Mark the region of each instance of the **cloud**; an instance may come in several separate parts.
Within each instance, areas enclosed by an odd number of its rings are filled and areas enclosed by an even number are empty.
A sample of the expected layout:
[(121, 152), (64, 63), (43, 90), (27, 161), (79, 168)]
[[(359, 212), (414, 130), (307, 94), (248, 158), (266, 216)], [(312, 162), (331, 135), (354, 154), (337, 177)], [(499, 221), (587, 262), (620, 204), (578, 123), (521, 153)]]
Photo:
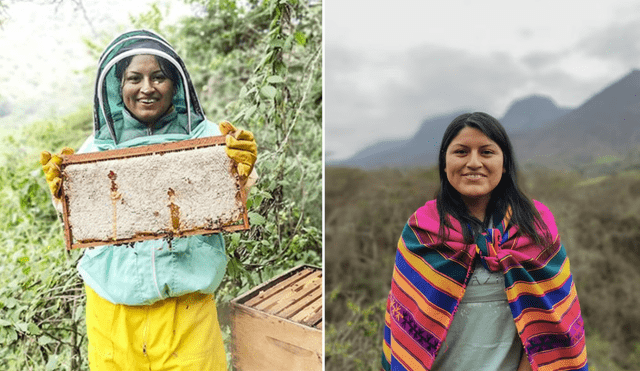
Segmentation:
[(576, 46), (577, 50), (583, 52), (586, 56), (598, 58), (602, 60), (616, 62), (623, 66), (634, 68), (637, 66), (640, 59), (640, 40), (637, 36), (640, 32), (640, 19), (635, 19), (621, 24), (615, 23), (601, 29), (596, 30), (584, 37)]
[(453, 109), (468, 106), (479, 106), (489, 110), (498, 109), (493, 102), (495, 98), (504, 95), (508, 95), (513, 88), (524, 83), (526, 71), (511, 57), (503, 53), (495, 53), (484, 56), (473, 54), (463, 50), (431, 46), (412, 50), (408, 53), (405, 65), (406, 81), (410, 90), (397, 85), (393, 88), (401, 88), (404, 92), (394, 92), (392, 88), (387, 91), (394, 96), (398, 93), (406, 95), (400, 100), (412, 99), (420, 103), (421, 110), (430, 116), (436, 113), (449, 112)]
[(369, 144), (384, 138), (408, 137), (417, 131), (421, 122), (426, 118), (463, 109), (473, 109), (503, 113), (497, 103), (515, 93), (518, 87), (526, 82), (526, 70), (508, 55), (499, 53), (483, 56), (478, 56), (463, 50), (431, 45), (426, 45), (403, 53), (381, 54), (356, 54), (348, 49), (327, 47), (325, 77), (326, 104), (325, 115), (326, 148), (338, 157), (349, 155)]
[(530, 53), (521, 58), (521, 61), (524, 65), (533, 70), (540, 70), (554, 65), (558, 60), (562, 58), (565, 53), (564, 51), (562, 52), (538, 52)]
[[(425, 119), (462, 110), (482, 110), (500, 118), (515, 100), (536, 94), (552, 97), (560, 106), (574, 108), (578, 106), (636, 66), (640, 60), (640, 44), (626, 35), (640, 35), (640, 22), (627, 21), (622, 25), (612, 25), (596, 30), (573, 44), (557, 50), (533, 52), (522, 56), (498, 52), (493, 53), (428, 44), (401, 52), (360, 52), (351, 49), (327, 46), (325, 72), (325, 146), (335, 159), (349, 157), (362, 148), (382, 140), (412, 137)], [(612, 69), (621, 73), (612, 77)]]

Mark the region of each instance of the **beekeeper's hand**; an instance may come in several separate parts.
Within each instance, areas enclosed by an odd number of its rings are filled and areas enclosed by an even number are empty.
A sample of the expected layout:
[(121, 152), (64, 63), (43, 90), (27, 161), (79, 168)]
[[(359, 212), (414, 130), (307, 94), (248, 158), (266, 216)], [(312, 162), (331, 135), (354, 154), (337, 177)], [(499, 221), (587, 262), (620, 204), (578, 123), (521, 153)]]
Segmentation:
[(47, 151), (41, 152), (40, 161), (48, 185), (51, 193), (54, 204), (57, 209), (60, 202), (60, 191), (62, 184), (60, 166), (62, 162), (62, 155), (69, 155), (74, 154), (74, 150), (65, 146), (62, 150), (60, 154), (52, 154)]
[(237, 163), (237, 170), (239, 175), (246, 178), (250, 175), (257, 157), (257, 146), (253, 134), (249, 131), (240, 129), (239, 131), (229, 122), (224, 121), (219, 124), (219, 128), (222, 135), (226, 135), (226, 148), (225, 148), (227, 155)]

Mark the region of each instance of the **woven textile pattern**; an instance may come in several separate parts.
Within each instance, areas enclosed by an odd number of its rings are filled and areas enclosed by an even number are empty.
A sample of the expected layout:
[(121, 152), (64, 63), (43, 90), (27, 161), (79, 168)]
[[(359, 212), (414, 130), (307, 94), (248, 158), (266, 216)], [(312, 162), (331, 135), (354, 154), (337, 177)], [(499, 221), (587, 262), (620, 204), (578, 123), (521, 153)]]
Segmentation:
[(553, 245), (545, 249), (526, 236), (516, 236), (517, 226), (508, 226), (508, 215), (500, 224), (478, 236), (474, 245), (465, 245), (460, 223), (451, 217), (452, 228), (446, 231), (447, 241), (438, 240), (439, 221), (435, 199), (415, 211), (404, 228), (398, 246), (385, 318), (382, 364), (384, 370), (429, 370), (446, 335), (473, 271), (474, 260), (478, 255), (485, 267), (494, 272), (501, 271), (505, 276), (505, 291), (518, 332), (533, 370), (547, 371), (568, 370), (588, 370), (584, 328), (578, 298), (570, 270), (570, 264), (559, 238), (553, 215), (543, 204), (533, 201), (553, 240)]

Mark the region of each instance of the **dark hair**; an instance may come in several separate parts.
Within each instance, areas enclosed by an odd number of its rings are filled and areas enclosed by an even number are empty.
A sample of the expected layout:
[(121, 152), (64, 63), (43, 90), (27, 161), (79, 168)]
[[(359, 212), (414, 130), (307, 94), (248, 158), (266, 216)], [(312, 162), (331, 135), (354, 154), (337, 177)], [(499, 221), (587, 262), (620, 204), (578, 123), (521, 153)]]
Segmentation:
[[(161, 57), (153, 55), (157, 62), (161, 70), (166, 77), (173, 82), (174, 89), (177, 89), (180, 80), (179, 73), (176, 68), (172, 63)], [(116, 77), (120, 82), (122, 87), (123, 76), (126, 70), (130, 64), (132, 60), (135, 55), (124, 58), (116, 63), (115, 68), (115, 73)]]
[[(483, 112), (476, 112), (463, 114), (455, 118), (446, 129), (441, 142), (438, 161), (439, 165), (440, 187), (437, 193), (437, 207), (440, 218), (440, 238), (445, 241), (445, 227), (452, 227), (447, 218), (447, 214), (460, 221), (465, 242), (473, 244), (473, 237), (466, 225), (477, 225), (477, 220), (469, 215), (467, 208), (459, 193), (449, 182), (445, 171), (446, 163), (446, 152), (450, 144), (462, 129), (466, 127), (471, 127), (479, 130), (498, 145), (503, 153), (503, 162), (504, 172), (499, 183), (492, 192), (485, 214), (484, 225), (494, 215), (504, 215), (510, 206), (512, 211), (509, 223), (520, 226), (518, 233), (527, 235), (539, 244), (551, 245), (551, 235), (532, 202), (519, 188), (517, 180), (517, 167), (511, 143), (504, 128), (497, 119)], [(537, 232), (536, 227), (546, 232), (543, 237)]]

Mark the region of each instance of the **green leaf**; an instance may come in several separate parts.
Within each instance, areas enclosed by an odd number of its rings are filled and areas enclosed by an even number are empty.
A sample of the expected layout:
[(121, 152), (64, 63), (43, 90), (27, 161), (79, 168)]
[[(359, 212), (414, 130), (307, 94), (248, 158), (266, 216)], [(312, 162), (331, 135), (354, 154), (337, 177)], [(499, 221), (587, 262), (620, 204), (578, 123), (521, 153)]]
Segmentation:
[(74, 321), (78, 322), (78, 321), (82, 320), (82, 319), (84, 315), (84, 311), (78, 308), (75, 309), (74, 318), (73, 316)]
[(18, 322), (14, 325), (22, 332), (27, 332), (29, 327), (27, 323), (23, 322)]
[(247, 91), (246, 92), (244, 96), (249, 96), (251, 94), (256, 92), (256, 88), (254, 87), (252, 88)]
[(43, 335), (37, 338), (39, 339), (37, 340), (38, 344), (42, 346), (55, 342), (55, 340), (46, 335)]
[(285, 80), (281, 77), (277, 75), (274, 75), (267, 78), (267, 82), (275, 84), (278, 83), (283, 83), (284, 81)]
[(283, 48), (286, 52), (290, 52), (292, 45), (294, 39), (295, 41), (294, 35), (289, 35), (286, 39), (284, 45), (283, 44)]
[(33, 323), (29, 323), (27, 327), (27, 332), (32, 335), (39, 335), (43, 332), (42, 331), (38, 326)]
[(265, 222), (265, 218), (261, 215), (257, 213), (253, 212), (249, 212), (248, 215), (250, 220), (250, 224), (253, 225), (263, 225)]
[(270, 45), (275, 48), (282, 47), (284, 45), (284, 41), (279, 39), (275, 39), (270, 42)]
[(277, 91), (276, 90), (273, 86), (267, 85), (265, 86), (263, 86), (260, 91), (262, 95), (266, 97), (267, 98), (273, 99), (275, 96)]
[(16, 330), (15, 332), (14, 328), (7, 328), (7, 331), (8, 333), (6, 337), (6, 340), (10, 343), (17, 340), (18, 336)]
[(232, 120), (234, 123), (237, 122), (244, 117), (244, 112), (241, 112), (235, 116)]
[(248, 108), (244, 114), (245, 119), (247, 119), (251, 117), (255, 112), (257, 110), (257, 106), (256, 105), (252, 105), (252, 106)]
[(15, 298), (11, 297), (8, 297), (4, 302), (5, 307), (8, 308), (12, 308), (16, 306), (17, 302)]
[(0, 319), (0, 327), (4, 327), (12, 325), (10, 324), (12, 323), (6, 320)]
[(256, 72), (258, 72), (260, 68), (262, 68), (271, 58), (273, 54), (271, 53), (273, 52), (269, 52), (263, 57), (258, 66), (256, 69)]
[(260, 206), (264, 197), (261, 195), (256, 195), (253, 199), (253, 206), (257, 208), (258, 207)]
[(307, 41), (307, 38), (304, 33), (298, 31), (298, 32), (295, 33), (295, 38), (297, 43), (302, 46), (305, 46)]
[(54, 370), (55, 368), (58, 364), (58, 355), (51, 355), (45, 367), (45, 370), (47, 371)]

